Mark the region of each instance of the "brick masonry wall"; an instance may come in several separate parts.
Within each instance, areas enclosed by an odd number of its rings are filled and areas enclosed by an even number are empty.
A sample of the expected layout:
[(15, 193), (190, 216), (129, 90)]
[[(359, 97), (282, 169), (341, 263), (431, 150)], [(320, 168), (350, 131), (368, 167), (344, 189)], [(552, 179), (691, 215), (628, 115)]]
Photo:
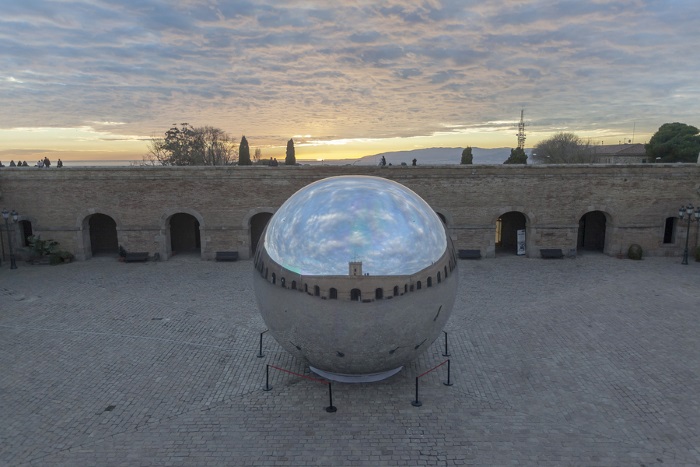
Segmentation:
[[(251, 256), (250, 220), (256, 213), (274, 211), (295, 191), (316, 180), (338, 175), (365, 175), (389, 178), (403, 184), (417, 193), (445, 218), (457, 249), (480, 249), (485, 257), (495, 256), (495, 221), (506, 212), (517, 211), (526, 216), (527, 256), (539, 256), (539, 248), (561, 248), (566, 252), (577, 247), (579, 219), (590, 210), (606, 213), (605, 253), (613, 255), (626, 250), (631, 243), (640, 243), (646, 255), (681, 255), (685, 243), (686, 225), (679, 222), (674, 243), (663, 244), (665, 218), (677, 216), (679, 206), (687, 203), (700, 204), (700, 164), (640, 164), (633, 165), (517, 166), (495, 165), (392, 167), (341, 166), (259, 167), (152, 167), (39, 169), (35, 168), (0, 168), (0, 206), (18, 210), (22, 219), (31, 221), (34, 233), (60, 241), (62, 248), (74, 252), (79, 260), (91, 257), (87, 218), (98, 212), (110, 216), (116, 221), (118, 242), (128, 250), (159, 253), (163, 260), (170, 256), (169, 216), (181, 212), (192, 214), (200, 223), (202, 259), (213, 259), (216, 251), (237, 250), (243, 259)], [(690, 240), (694, 244), (696, 226), (692, 226)]]

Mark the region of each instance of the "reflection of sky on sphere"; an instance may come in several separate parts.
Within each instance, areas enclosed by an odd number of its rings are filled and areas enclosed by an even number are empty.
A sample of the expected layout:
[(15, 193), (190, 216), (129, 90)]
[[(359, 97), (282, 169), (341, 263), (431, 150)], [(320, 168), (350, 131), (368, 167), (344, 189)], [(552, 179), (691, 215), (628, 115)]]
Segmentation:
[(440, 258), (447, 247), (446, 234), (441, 222), (430, 206), (411, 190), (393, 181), (368, 176), (344, 176), (329, 178), (315, 182), (301, 189), (285, 202), (269, 222), (264, 239), (265, 248), (272, 259), (287, 269), (305, 275), (347, 275), (349, 261), (362, 261), (363, 272), (372, 275), (405, 275), (414, 273), (428, 267)]

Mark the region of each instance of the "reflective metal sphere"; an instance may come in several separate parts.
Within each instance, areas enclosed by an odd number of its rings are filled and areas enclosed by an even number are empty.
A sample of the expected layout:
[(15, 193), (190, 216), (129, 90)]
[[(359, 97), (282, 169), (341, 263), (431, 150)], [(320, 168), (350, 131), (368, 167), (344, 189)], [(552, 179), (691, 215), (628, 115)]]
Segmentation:
[(289, 198), (269, 222), (264, 239), (265, 248), (272, 259), (287, 269), (306, 275), (343, 275), (348, 273), (348, 262), (358, 259), (363, 262), (363, 271), (372, 275), (399, 275), (410, 274), (430, 266), (441, 257), (447, 245), (443, 223), (425, 201), (416, 194), (398, 183), (381, 178), (362, 176), (345, 176), (325, 179), (308, 185)]
[(439, 335), (451, 312), (458, 283), (454, 248), (440, 219), (425, 201), (406, 187), (386, 179), (362, 176), (345, 176), (324, 179), (304, 187), (288, 199), (272, 217), (259, 243), (255, 258), (255, 289), (261, 313), (271, 333), (281, 346), (310, 365), (313, 370), (327, 377), (344, 380), (374, 380), (393, 374), (428, 348)]

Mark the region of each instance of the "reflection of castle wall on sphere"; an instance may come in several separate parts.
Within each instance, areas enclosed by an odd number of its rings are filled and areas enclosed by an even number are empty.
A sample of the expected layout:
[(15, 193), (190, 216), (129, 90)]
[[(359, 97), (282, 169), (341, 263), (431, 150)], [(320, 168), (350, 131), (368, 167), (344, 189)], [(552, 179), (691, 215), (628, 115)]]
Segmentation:
[(351, 275), (302, 275), (284, 268), (271, 259), (264, 249), (257, 252), (254, 259), (255, 268), (262, 277), (273, 285), (277, 285), (285, 289), (301, 291), (324, 299), (369, 302), (381, 299), (389, 299), (438, 285), (452, 274), (457, 265), (453, 248), (449, 248), (437, 262), (427, 268), (411, 275)]
[(433, 266), (410, 276), (300, 276), (282, 268), (262, 252), (256, 259), (255, 287), (261, 310), (266, 310), (263, 316), (272, 334), (285, 349), (297, 357), (324, 371), (346, 374), (378, 373), (396, 368), (411, 361), (428, 348), (439, 335), (449, 317), (454, 303), (458, 279), (453, 250), (449, 251)]
[(256, 272), (254, 282), (261, 313), (271, 333), (283, 347), (318, 371), (336, 375), (389, 375), (424, 352), (439, 335), (451, 312), (458, 282), (455, 250), (440, 219), (420, 197), (398, 183), (379, 178), (352, 176), (321, 180), (299, 190), (277, 211), (266, 228), (254, 258)]

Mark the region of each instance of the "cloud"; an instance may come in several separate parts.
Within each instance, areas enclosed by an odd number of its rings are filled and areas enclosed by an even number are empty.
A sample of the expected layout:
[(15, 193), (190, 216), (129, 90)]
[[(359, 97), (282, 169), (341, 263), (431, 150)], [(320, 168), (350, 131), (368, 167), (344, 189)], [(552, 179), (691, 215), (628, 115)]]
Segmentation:
[(681, 96), (693, 95), (700, 66), (700, 35), (693, 19), (700, 16), (700, 4), (691, 0), (675, 2), (673, 8), (644, 0), (575, 2), (521, 1), (466, 2), (461, 0), (324, 2), (309, 0), (280, 1), (189, 1), (131, 0), (122, 2), (29, 0), (5, 5), (0, 20), (0, 71), (0, 102), (13, 112), (0, 113), (0, 128), (48, 126), (80, 127), (91, 122), (122, 122), (110, 130), (127, 137), (160, 133), (174, 120), (221, 127), (236, 135), (247, 134), (252, 144), (283, 145), (292, 134), (326, 135), (333, 140), (369, 139), (444, 134), (444, 121), (474, 129), (491, 120), (515, 119), (523, 107), (531, 119), (529, 131), (547, 131), (551, 126), (537, 127), (538, 122), (565, 122), (571, 129), (621, 129), (640, 121), (638, 127), (652, 132), (665, 121), (684, 121), (698, 125), (698, 111)]
[(27, 155), (33, 155), (39, 153), (46, 153), (55, 152), (54, 150), (48, 149), (42, 148), (44, 149), (34, 148), (13, 148), (7, 149), (0, 150), (0, 155), (9, 157), (13, 157)]

